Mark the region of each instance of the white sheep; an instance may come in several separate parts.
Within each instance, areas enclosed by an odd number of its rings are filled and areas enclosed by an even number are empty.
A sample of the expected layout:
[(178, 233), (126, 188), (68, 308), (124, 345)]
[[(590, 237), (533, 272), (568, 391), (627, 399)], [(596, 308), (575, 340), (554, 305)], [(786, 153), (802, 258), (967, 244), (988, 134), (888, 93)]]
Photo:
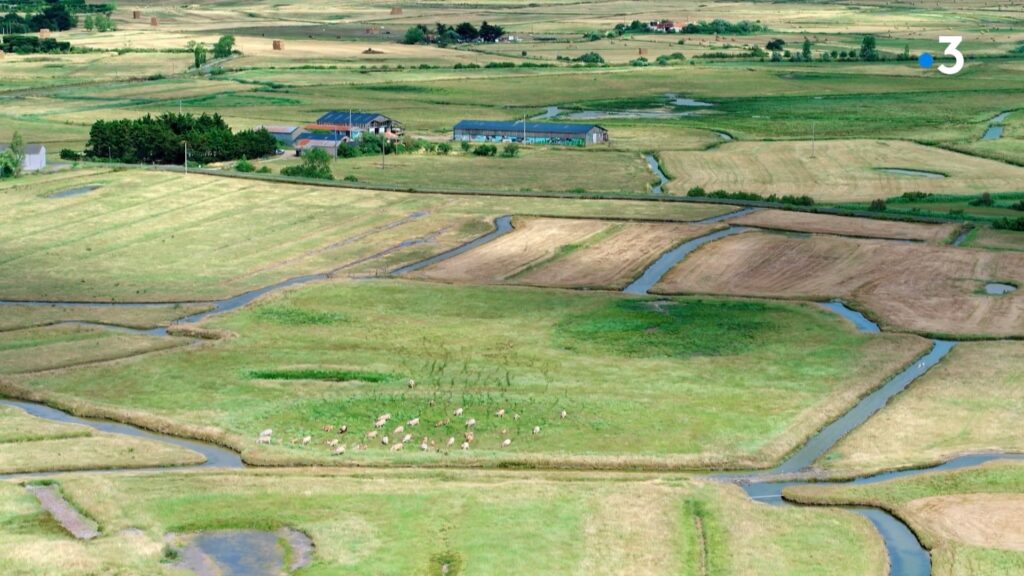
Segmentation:
[(301, 442), (303, 446), (310, 444), (312, 437), (310, 436), (306, 436), (304, 437), (303, 437)]
[(566, 418), (567, 414), (566, 410), (563, 409), (560, 413), (560, 417), (563, 419)]
[(410, 378), (408, 381), (408, 387), (411, 389), (415, 388), (416, 384), (415, 380)]
[(465, 451), (466, 450), (468, 450), (470, 445), (469, 442), (463, 442), (461, 445), (461, 449)]
[(404, 448), (402, 443), (397, 443), (391, 447), (391, 451), (395, 452), (400, 451)]
[(396, 435), (400, 434), (404, 432), (404, 426), (400, 425), (394, 429), (393, 433)]
[(500, 418), (504, 416), (506, 412), (504, 408), (500, 409), (494, 415)]
[(476, 418), (471, 418), (466, 421), (466, 427), (469, 428), (475, 426), (476, 422)]
[(271, 437), (269, 436), (260, 436), (257, 440), (257, 444), (264, 444), (268, 445), (271, 444)]
[(450, 437), (447, 442), (446, 445), (447, 448), (451, 448), (455, 443), (455, 439), (454, 437)]
[(514, 413), (513, 415), (513, 419), (516, 421), (520, 420), (521, 417), (519, 413)]
[(510, 446), (512, 442), (511, 439), (507, 438), (501, 443), (502, 448), (506, 448)]
[(381, 443), (386, 446), (387, 445), (389, 444), (389, 439), (387, 435), (384, 435), (381, 440)]
[(333, 439), (327, 442), (328, 446), (333, 448), (338, 446), (339, 445), (339, 441), (337, 439)]
[(421, 418), (417, 417), (412, 419), (407, 422), (407, 425), (411, 427), (417, 426), (420, 422), (420, 419)]
[(541, 430), (540, 426), (534, 426), (533, 429), (532, 433), (535, 435), (537, 435), (539, 434)]
[(402, 442), (403, 443), (410, 441), (412, 438), (412, 434), (408, 434), (408, 433), (403, 437)]
[(346, 445), (343, 444), (334, 448), (333, 454), (337, 455), (341, 455), (345, 453), (346, 451)]
[(454, 416), (459, 417), (463, 415), (464, 409), (460, 407), (453, 411)]
[(425, 440), (424, 442), (420, 444), (420, 447), (421, 451), (427, 452), (429, 450), (429, 446), (427, 442)]
[(270, 436), (274, 433), (272, 429), (264, 429), (260, 434), (260, 436)]
[(378, 434), (378, 430), (372, 430), (374, 431), (369, 431), (366, 435), (367, 438), (371, 439), (376, 438)]

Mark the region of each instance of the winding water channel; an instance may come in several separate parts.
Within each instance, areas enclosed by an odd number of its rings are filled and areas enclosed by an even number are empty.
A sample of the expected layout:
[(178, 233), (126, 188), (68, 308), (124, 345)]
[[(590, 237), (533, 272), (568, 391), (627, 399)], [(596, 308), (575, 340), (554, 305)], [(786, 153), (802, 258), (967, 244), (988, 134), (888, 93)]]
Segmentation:
[[(814, 481), (812, 465), (842, 438), (862, 424), (947, 355), (957, 343), (934, 339), (930, 351), (861, 400), (847, 412), (823, 428), (790, 454), (786, 460), (774, 469), (762, 472), (721, 474), (713, 478), (740, 485), (753, 500), (773, 505), (798, 505), (784, 500), (781, 493), (785, 488), (813, 483), (817, 485), (867, 484), (933, 472), (958, 469), (1000, 459), (1024, 460), (1024, 454), (997, 453), (965, 455), (928, 468), (891, 471), (841, 482)], [(201, 465), (164, 468), (131, 469), (127, 471), (167, 472), (193, 468), (240, 468), (245, 465), (237, 452), (215, 445), (152, 432), (129, 425), (109, 421), (76, 417), (58, 409), (32, 402), (0, 399), (0, 404), (22, 409), (34, 416), (53, 421), (84, 425), (103, 432), (126, 435), (170, 444), (205, 455), (206, 461)], [(886, 546), (893, 576), (928, 576), (931, 572), (930, 556), (907, 525), (884, 510), (864, 507), (851, 507), (852, 511), (865, 517), (876, 527)], [(690, 240), (664, 253), (623, 291), (630, 294), (645, 295), (667, 272), (700, 247), (713, 241), (750, 230), (741, 226), (730, 227)], [(212, 303), (212, 309), (184, 317), (175, 322), (197, 322), (210, 316), (234, 310), (269, 292), (290, 286), (328, 278), (330, 274), (312, 274), (293, 278), (230, 298)], [(496, 218), (494, 230), (456, 248), (392, 271), (395, 276), (418, 270), (473, 249), (512, 231), (512, 216)], [(820, 305), (850, 321), (863, 333), (879, 333), (880, 327), (862, 314), (836, 300)], [(158, 306), (167, 304), (130, 304), (66, 302), (0, 302), (0, 304), (83, 306)], [(721, 222), (754, 211), (749, 208), (705, 219), (699, 223)], [(0, 479), (59, 475), (62, 471), (35, 474), (0, 474)], [(167, 335), (167, 328), (137, 331), (152, 335)], [(812, 480), (789, 480), (795, 476), (802, 477), (810, 474)]]

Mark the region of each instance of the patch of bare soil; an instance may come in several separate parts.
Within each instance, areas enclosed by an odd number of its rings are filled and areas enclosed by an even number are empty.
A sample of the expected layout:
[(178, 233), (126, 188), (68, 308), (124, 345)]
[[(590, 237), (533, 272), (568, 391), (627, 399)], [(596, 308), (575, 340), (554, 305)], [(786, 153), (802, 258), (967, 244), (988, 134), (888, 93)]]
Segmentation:
[(68, 502), (62, 496), (56, 486), (48, 485), (31, 485), (26, 488), (38, 499), (42, 507), (64, 528), (76, 538), (84, 540), (89, 540), (97, 537), (99, 533), (97, 524), (84, 516)]

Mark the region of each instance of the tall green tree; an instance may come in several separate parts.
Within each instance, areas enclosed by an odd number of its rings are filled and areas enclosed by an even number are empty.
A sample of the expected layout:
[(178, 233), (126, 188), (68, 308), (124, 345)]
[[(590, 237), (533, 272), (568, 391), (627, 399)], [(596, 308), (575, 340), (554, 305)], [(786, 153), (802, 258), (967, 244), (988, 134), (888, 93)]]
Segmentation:
[(408, 28), (402, 40), (402, 43), (411, 45), (418, 44), (426, 43), (427, 32), (424, 26), (419, 25)]
[(215, 58), (225, 58), (231, 56), (234, 49), (235, 41), (235, 37), (232, 35), (223, 35), (213, 47), (213, 54)]
[(867, 35), (863, 37), (859, 53), (861, 59), (869, 61), (877, 61), (879, 58), (879, 54), (877, 50), (875, 37), (872, 35)]
[(201, 43), (196, 43), (193, 48), (194, 62), (194, 67), (198, 69), (202, 67), (206, 63), (207, 59), (207, 52), (205, 46)]
[(20, 175), (25, 160), (26, 154), (25, 146), (23, 138), (19, 132), (15, 131), (12, 137), (9, 150), (13, 156), (16, 164), (15, 165), (14, 176)]
[(809, 39), (805, 36), (802, 48), (802, 55), (805, 60), (812, 60), (812, 44)]

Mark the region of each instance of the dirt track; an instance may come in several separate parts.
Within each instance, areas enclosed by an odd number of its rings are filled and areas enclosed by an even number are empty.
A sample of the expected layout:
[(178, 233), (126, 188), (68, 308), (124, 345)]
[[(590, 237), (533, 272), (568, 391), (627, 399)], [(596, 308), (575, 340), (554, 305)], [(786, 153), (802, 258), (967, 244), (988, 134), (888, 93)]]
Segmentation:
[(841, 216), (769, 209), (757, 211), (733, 220), (735, 224), (755, 227), (823, 234), (924, 241), (934, 243), (942, 243), (951, 237), (960, 226), (953, 224), (932, 224), (900, 222)]
[(1019, 292), (1001, 296), (979, 294), (985, 282), (998, 280), (1024, 285), (1024, 253), (994, 252), (877, 240), (867, 240), (822, 236), (796, 238), (775, 234), (755, 232), (726, 238), (703, 247), (666, 275), (653, 291), (659, 293), (693, 293), (815, 299), (842, 298), (876, 318), (887, 328), (927, 333), (1000, 336), (1024, 335), (1024, 299)]

